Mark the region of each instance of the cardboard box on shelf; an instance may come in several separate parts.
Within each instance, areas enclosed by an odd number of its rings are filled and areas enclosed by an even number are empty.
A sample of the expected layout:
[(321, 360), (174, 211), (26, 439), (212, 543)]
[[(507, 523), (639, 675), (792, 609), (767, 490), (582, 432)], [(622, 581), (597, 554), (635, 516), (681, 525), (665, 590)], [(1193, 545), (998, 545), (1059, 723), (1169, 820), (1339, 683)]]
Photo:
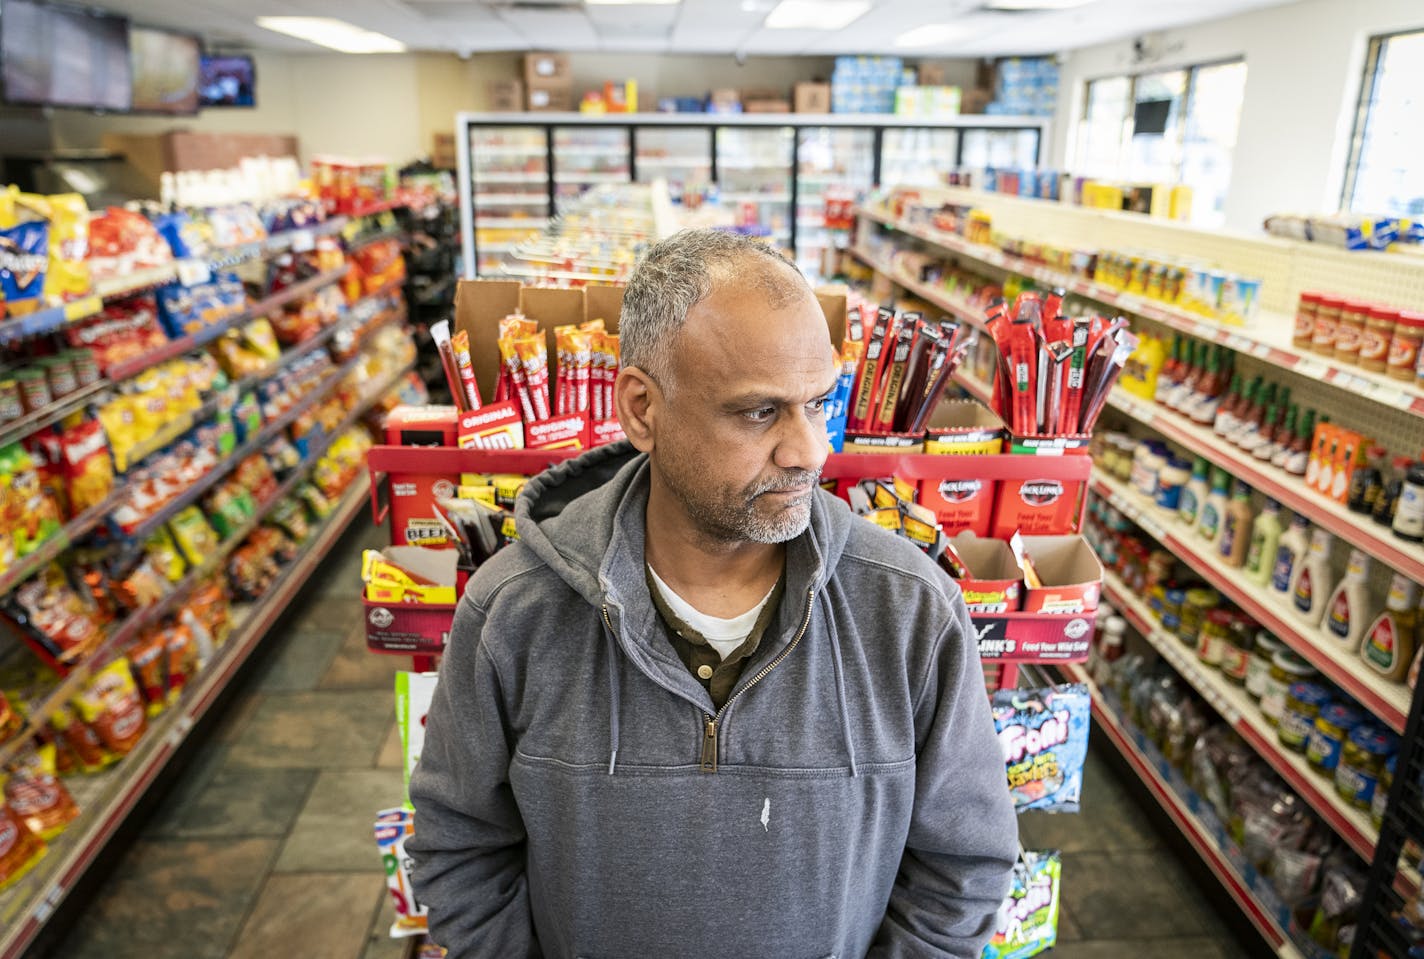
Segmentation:
[(525, 105), (524, 92), (524, 85), (521, 80), (515, 78), (491, 81), (488, 85), (489, 112), (518, 112), (523, 110)]
[(571, 85), (572, 81), (569, 58), (566, 54), (535, 52), (525, 54), (523, 59), (524, 77), (525, 83), (531, 87), (537, 84), (561, 83), (566, 86)]
[(438, 132), (433, 135), (433, 143), (431, 155), (431, 164), (438, 169), (454, 170), (458, 162), (455, 135), (452, 133)]
[(942, 64), (922, 63), (918, 67), (918, 73), (917, 77), (919, 85), (926, 86), (941, 86), (946, 84), (946, 71)]
[(743, 113), (791, 113), (791, 102), (784, 99), (775, 100), (768, 99), (760, 99), (756, 100), (743, 100)]
[(794, 85), (793, 90), (794, 112), (818, 114), (830, 113), (831, 108), (831, 87), (829, 83), (813, 82), (802, 82)]
[(970, 612), (974, 614), (1018, 612), (1022, 601), (1023, 591), (1023, 575), (1008, 544), (1002, 540), (983, 538), (971, 532), (961, 532), (952, 537), (950, 544), (968, 569), (970, 575), (957, 581)]
[(993, 98), (991, 91), (980, 86), (963, 92), (960, 102), (960, 114), (983, 114)]
[(574, 102), (572, 88), (566, 85), (531, 85), (528, 91), (526, 105), (530, 112), (568, 112), (574, 110)]
[(1103, 570), (1095, 552), (1081, 536), (1024, 536), (1022, 540), (1025, 553), (1031, 559), (1043, 585), (1025, 588), (1023, 611), (1034, 613), (1075, 614), (1090, 613), (1096, 610), (1101, 590)]
[(712, 89), (708, 94), (706, 112), (711, 113), (729, 114), (742, 112), (741, 98), (738, 90), (731, 88)]

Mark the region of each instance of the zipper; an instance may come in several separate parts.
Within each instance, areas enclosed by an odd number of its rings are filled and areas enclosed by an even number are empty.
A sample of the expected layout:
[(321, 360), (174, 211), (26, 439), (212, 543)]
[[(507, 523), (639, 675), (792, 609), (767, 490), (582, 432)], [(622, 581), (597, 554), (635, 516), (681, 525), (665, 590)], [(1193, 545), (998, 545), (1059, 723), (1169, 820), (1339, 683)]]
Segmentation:
[(705, 714), (705, 721), (702, 745), (700, 768), (702, 772), (717, 773), (717, 739), (719, 723), (732, 703), (743, 694), (762, 680), (778, 665), (787, 658), (800, 642), (808, 628), (815, 595), (813, 590), (808, 590), (805, 616), (801, 625), (793, 639), (783, 651), (746, 684), (729, 697), (715, 716)]

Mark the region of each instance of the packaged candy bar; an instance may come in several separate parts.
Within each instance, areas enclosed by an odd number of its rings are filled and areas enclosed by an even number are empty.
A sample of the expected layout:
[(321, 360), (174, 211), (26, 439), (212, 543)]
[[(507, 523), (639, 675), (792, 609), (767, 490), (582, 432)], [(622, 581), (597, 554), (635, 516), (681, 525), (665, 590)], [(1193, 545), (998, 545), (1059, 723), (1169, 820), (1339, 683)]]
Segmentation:
[(1010, 892), (998, 911), (994, 933), (982, 952), (982, 959), (1027, 959), (1050, 949), (1056, 944), (1062, 870), (1061, 855), (1057, 850), (1037, 852), (1025, 850), (1014, 868)]
[(388, 888), (393, 898), (397, 918), (390, 930), (390, 937), (399, 938), (425, 934), (428, 930), (427, 908), (416, 900), (410, 876), (413, 863), (405, 850), (405, 841), (413, 832), (413, 813), (403, 809), (379, 812), (374, 829), (377, 846), (380, 854)]
[(6, 803), (0, 803), (0, 890), (7, 888), (26, 875), (47, 852), (47, 847), (43, 840), (32, 832), (22, 817)]
[(1090, 712), (1090, 699), (1086, 687), (1080, 684), (1066, 684), (1035, 690), (1003, 689), (993, 693), (991, 706), (1000, 745), (1004, 754), (1009, 788), (1017, 810), (1036, 809), (1054, 812), (1077, 812), (1081, 800), (1083, 768), (1086, 757)]
[(92, 676), (88, 684), (72, 701), (79, 718), (91, 726), (106, 751), (115, 756), (127, 755), (138, 742), (147, 727), (147, 717), (144, 705), (126, 659), (116, 659)]
[(4, 784), (4, 798), (13, 813), (17, 814), (34, 834), (44, 840), (50, 840), (58, 836), (79, 814), (79, 810), (68, 790), (58, 778), (56, 747), (52, 744), (43, 744), (19, 757)]

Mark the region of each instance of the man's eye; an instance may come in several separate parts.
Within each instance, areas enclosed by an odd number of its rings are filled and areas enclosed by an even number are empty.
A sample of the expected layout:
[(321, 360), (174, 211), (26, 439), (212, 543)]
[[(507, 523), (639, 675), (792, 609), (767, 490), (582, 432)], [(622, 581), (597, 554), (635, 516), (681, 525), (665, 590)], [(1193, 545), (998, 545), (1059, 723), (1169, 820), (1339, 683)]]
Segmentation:
[(743, 414), (748, 420), (757, 423), (762, 423), (767, 422), (774, 416), (775, 412), (774, 407), (763, 407), (748, 411)]
[(811, 401), (806, 408), (811, 412), (816, 414), (824, 412), (826, 404), (830, 401), (825, 397), (821, 397)]

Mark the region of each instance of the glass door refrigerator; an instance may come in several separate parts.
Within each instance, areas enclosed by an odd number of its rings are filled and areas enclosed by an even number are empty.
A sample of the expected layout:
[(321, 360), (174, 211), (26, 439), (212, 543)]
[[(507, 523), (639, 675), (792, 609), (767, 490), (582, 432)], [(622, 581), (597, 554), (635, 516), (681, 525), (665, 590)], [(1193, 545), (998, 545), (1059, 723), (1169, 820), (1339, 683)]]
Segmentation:
[(796, 263), (815, 282), (835, 272), (830, 254), (847, 246), (854, 223), (853, 209), (873, 186), (875, 159), (875, 130), (871, 128), (798, 127), (797, 160)]
[(651, 183), (660, 178), (666, 181), (671, 199), (676, 204), (693, 195), (700, 197), (711, 183), (713, 134), (711, 127), (639, 127), (634, 129), (636, 183)]
[(716, 173), (719, 202), (734, 211), (734, 223), (745, 231), (766, 237), (781, 248), (791, 249), (791, 219), (794, 127), (788, 126), (722, 126), (715, 129)]
[(981, 128), (966, 130), (963, 135), (961, 166), (968, 170), (1004, 170), (1025, 171), (1037, 169), (1040, 137), (1038, 131), (1033, 129), (989, 129)]
[(954, 129), (910, 127), (886, 127), (883, 136), (879, 184), (883, 186), (936, 186), (946, 184), (949, 175), (959, 169), (960, 132)]
[(599, 185), (631, 182), (630, 151), (630, 129), (626, 126), (570, 126), (553, 127), (554, 189), (554, 208), (556, 215), (563, 212), (569, 202), (591, 188)]
[(546, 226), (550, 212), (547, 129), (540, 126), (474, 126), (469, 128), (470, 164), (476, 275), (497, 274), (518, 244), (537, 235)]

